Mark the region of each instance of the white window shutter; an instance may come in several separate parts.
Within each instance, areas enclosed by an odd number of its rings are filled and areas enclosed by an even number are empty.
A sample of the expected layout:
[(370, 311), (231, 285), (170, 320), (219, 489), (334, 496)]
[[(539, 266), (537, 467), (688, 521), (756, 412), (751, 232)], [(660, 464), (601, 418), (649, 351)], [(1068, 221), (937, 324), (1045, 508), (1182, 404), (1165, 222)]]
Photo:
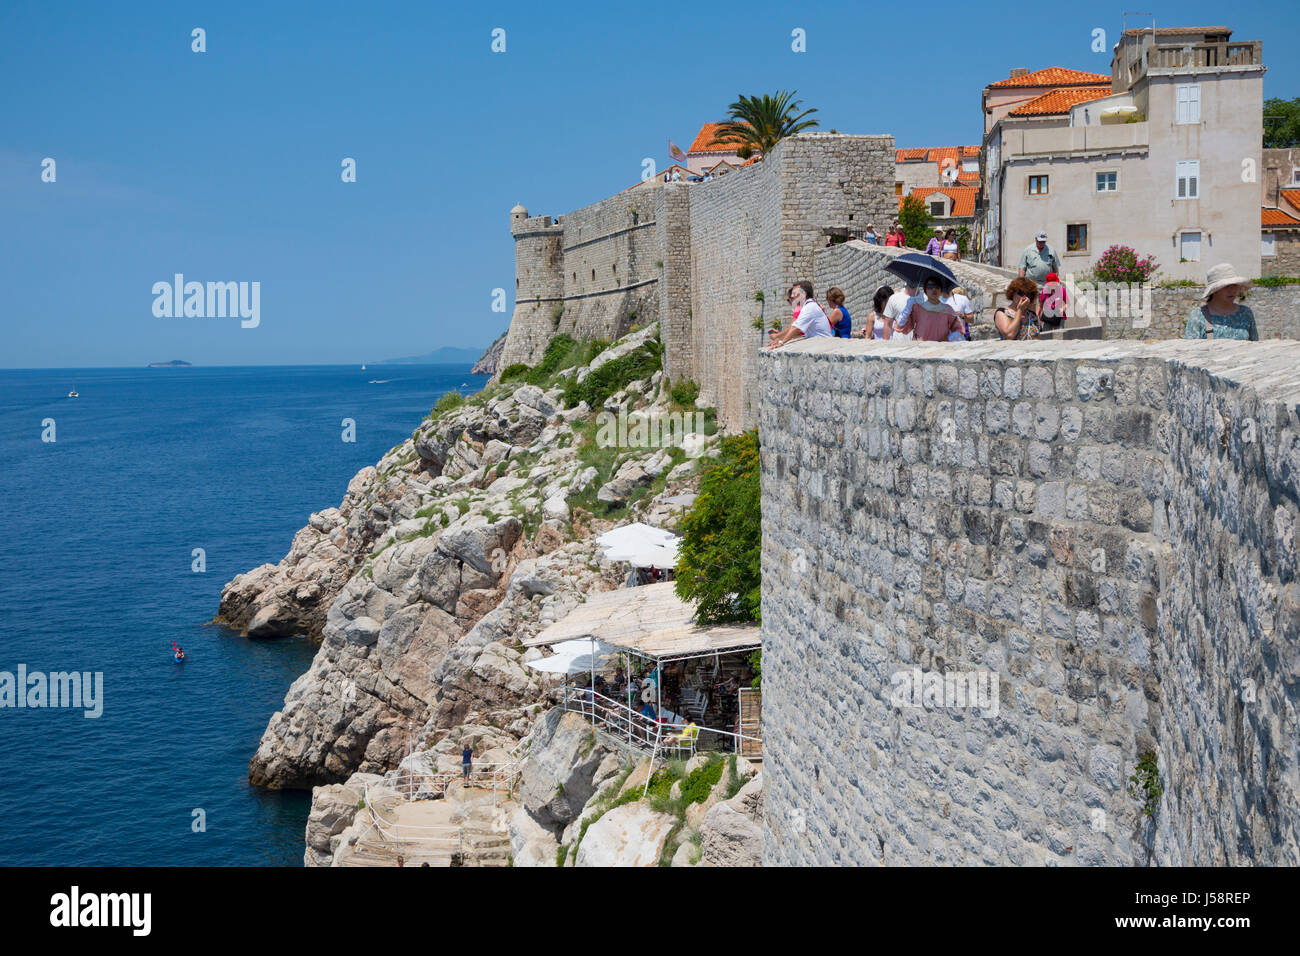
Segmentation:
[(1194, 124), (1200, 124), (1200, 88), (1199, 84), (1193, 84), (1188, 87), (1188, 118), (1187, 122)]

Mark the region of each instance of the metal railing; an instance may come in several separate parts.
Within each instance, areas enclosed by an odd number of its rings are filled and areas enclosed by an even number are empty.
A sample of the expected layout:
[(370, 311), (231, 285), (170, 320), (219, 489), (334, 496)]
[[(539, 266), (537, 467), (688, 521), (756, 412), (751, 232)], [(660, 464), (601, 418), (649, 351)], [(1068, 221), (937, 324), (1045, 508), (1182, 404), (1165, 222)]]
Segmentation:
[(384, 842), (390, 844), (401, 844), (414, 843), (425, 849), (440, 849), (464, 856), (462, 827), (458, 825), (425, 825), (401, 824), (384, 818), (373, 802), (370, 783), (364, 787), (365, 803), (371, 818), (371, 829), (382, 837)]
[[(576, 712), (593, 721), (602, 723), (607, 733), (628, 743), (652, 751), (683, 753), (690, 756), (700, 749), (723, 749), (741, 753), (742, 742), (757, 745), (761, 752), (762, 737), (738, 733), (697, 725), (687, 741), (682, 739), (682, 732), (688, 725), (684, 723), (652, 720), (625, 704), (602, 695), (589, 688), (566, 686), (562, 689), (561, 704), (566, 711)], [(699, 744), (709, 734), (724, 740), (730, 746), (714, 748), (703, 747)]]
[(463, 771), (440, 771), (427, 767), (415, 767), (407, 766), (409, 759), (382, 785), (404, 796), (407, 802), (434, 799), (444, 796), (452, 783), (463, 780), (470, 788), (492, 789), (495, 806), (502, 792), (508, 797), (512, 796), (520, 773), (519, 764), (513, 761), (505, 764), (473, 764), (467, 781)]

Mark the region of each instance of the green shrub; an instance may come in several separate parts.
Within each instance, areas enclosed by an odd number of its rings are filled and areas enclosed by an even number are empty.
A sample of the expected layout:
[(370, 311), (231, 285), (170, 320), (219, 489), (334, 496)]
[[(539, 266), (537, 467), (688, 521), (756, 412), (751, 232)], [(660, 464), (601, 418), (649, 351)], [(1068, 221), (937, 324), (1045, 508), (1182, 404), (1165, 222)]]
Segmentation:
[(697, 769), (683, 779), (680, 789), (683, 807), (689, 806), (695, 803), (703, 803), (721, 779), (725, 760), (719, 755), (712, 755), (704, 766)]
[(514, 363), (504, 369), (499, 377), (502, 382), (524, 377), (531, 371), (531, 367), (524, 363)]
[(433, 414), (436, 416), (450, 411), (458, 407), (464, 403), (464, 396), (457, 391), (449, 391), (440, 397), (437, 401), (433, 409)]
[(1158, 771), (1157, 757), (1154, 751), (1145, 751), (1140, 757), (1134, 772), (1130, 777), (1127, 788), (1128, 794), (1142, 802), (1142, 815), (1153, 818), (1163, 792), (1163, 784)]
[(690, 407), (694, 405), (699, 393), (699, 385), (689, 379), (673, 385), (670, 389), (670, 396), (673, 402), (684, 407)]
[(719, 457), (705, 464), (696, 501), (690, 513), (683, 519), (675, 588), (680, 599), (697, 602), (697, 622), (703, 625), (736, 622), (761, 622), (761, 521), (758, 432), (754, 430), (721, 440)]
[(1273, 287), (1300, 284), (1300, 277), (1286, 276), (1266, 276), (1251, 281), (1253, 285), (1268, 287)]
[(592, 408), (598, 407), (611, 395), (621, 390), (633, 381), (647, 379), (662, 368), (662, 358), (663, 346), (653, 338), (626, 355), (605, 363), (588, 374), (583, 382), (579, 383), (574, 379), (569, 380), (564, 387), (563, 399), (566, 406), (575, 406), (584, 400)]

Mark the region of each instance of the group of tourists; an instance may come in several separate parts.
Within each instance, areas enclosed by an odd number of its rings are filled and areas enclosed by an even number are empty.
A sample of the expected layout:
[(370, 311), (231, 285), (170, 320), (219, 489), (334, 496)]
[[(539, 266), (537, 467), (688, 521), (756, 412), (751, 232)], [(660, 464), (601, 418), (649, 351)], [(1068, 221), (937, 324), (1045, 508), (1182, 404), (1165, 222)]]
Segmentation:
[(788, 300), (793, 310), (792, 321), (783, 329), (769, 332), (768, 350), (777, 348), (803, 337), (874, 338), (925, 341), (967, 341), (970, 337), (970, 321), (975, 315), (974, 306), (963, 287), (958, 286), (947, 289), (941, 278), (930, 276), (916, 284), (908, 279), (898, 292), (888, 285), (880, 286), (873, 297), (872, 312), (862, 329), (854, 332), (852, 318), (842, 289), (834, 286), (826, 292), (828, 312), (815, 300), (813, 285), (805, 280), (797, 283), (788, 291)]
[[(917, 280), (905, 279), (900, 290), (882, 284), (873, 295), (871, 313), (861, 328), (855, 331), (843, 289), (834, 286), (827, 291), (824, 306), (815, 301), (813, 285), (807, 281), (796, 282), (787, 293), (793, 311), (791, 322), (783, 329), (770, 331), (766, 349), (775, 349), (801, 338), (827, 337), (925, 341), (968, 341), (975, 309), (965, 290), (936, 273)], [(1019, 259), (1017, 275), (1002, 293), (1006, 302), (994, 312), (994, 326), (999, 336), (1007, 340), (1031, 340), (1062, 328), (1068, 318), (1069, 296), (1060, 276), (1061, 262), (1045, 231), (1039, 231)], [(1200, 304), (1191, 311), (1185, 323), (1184, 338), (1224, 338), (1258, 340), (1258, 332), (1252, 310), (1239, 301), (1250, 283), (1226, 262), (1210, 268)], [(935, 258), (959, 259), (955, 232), (936, 230), (925, 252)], [(894, 222), (884, 245), (897, 245), (901, 230)], [(879, 242), (873, 227), (867, 226), (866, 242)]]

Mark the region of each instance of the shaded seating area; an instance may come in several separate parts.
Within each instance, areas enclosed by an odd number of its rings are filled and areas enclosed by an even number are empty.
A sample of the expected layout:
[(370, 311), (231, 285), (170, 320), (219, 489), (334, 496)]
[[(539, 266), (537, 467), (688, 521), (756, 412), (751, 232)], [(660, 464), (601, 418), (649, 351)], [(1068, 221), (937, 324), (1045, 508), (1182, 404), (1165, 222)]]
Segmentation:
[[(694, 623), (694, 607), (678, 598), (671, 581), (599, 593), (524, 644), (531, 647), (552, 647), (556, 655), (529, 664), (537, 669), (568, 674), (570, 679), (563, 692), (564, 707), (582, 712), (611, 735), (635, 746), (691, 754), (698, 749), (740, 751), (753, 758), (761, 756), (761, 729), (753, 720), (742, 723), (742, 690), (753, 695), (750, 656), (761, 647), (761, 629), (753, 625), (700, 626)], [(583, 652), (581, 668), (570, 663), (579, 647)]]

